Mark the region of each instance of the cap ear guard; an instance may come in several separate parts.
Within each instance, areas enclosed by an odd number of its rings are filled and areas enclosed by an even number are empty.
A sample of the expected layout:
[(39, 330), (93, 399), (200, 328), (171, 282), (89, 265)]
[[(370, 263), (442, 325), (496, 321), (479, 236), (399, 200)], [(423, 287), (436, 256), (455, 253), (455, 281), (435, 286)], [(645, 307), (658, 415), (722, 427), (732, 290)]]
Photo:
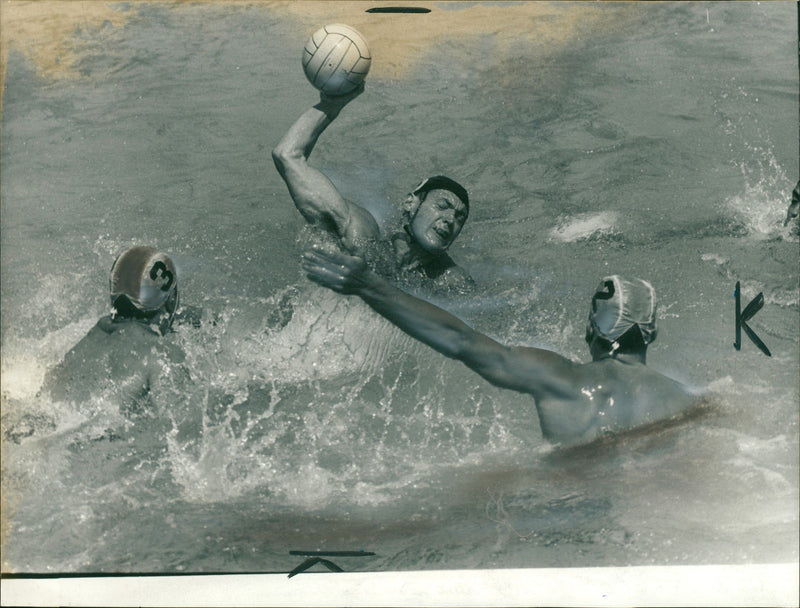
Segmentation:
[(415, 191), (408, 194), (402, 205), (402, 211), (404, 226), (407, 230), (414, 220), (425, 197), (426, 192), (417, 192)]
[(585, 341), (587, 344), (591, 342), (595, 335), (595, 330), (593, 325), (590, 320), (587, 324), (585, 332)]

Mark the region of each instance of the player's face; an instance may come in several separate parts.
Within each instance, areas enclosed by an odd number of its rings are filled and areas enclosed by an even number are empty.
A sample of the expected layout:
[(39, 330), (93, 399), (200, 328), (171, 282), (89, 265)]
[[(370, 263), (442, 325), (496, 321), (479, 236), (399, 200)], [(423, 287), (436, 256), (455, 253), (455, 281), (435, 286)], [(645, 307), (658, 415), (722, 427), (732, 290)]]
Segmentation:
[(430, 190), (420, 205), (411, 225), (411, 231), (416, 241), (422, 248), (431, 253), (442, 253), (447, 249), (459, 234), (467, 218), (467, 210), (463, 202), (453, 193), (447, 190)]

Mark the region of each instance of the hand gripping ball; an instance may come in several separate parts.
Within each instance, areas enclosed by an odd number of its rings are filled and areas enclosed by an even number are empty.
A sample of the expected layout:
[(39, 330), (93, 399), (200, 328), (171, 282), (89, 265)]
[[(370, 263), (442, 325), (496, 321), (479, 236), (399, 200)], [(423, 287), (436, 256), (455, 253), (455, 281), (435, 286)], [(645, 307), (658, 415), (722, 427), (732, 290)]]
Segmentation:
[(350, 92), (363, 82), (370, 68), (371, 58), (367, 43), (360, 33), (347, 25), (339, 24), (329, 24), (316, 31), (306, 43), (303, 52), (302, 63), (306, 76), (313, 86), (328, 95), (342, 95)]

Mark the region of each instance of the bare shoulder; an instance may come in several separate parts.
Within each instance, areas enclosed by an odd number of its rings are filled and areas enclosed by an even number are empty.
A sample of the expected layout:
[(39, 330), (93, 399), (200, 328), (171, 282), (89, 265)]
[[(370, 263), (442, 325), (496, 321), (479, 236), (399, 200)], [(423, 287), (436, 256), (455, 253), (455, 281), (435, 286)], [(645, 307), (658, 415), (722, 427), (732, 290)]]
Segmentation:
[(608, 430), (622, 430), (670, 418), (685, 412), (701, 401), (700, 396), (683, 384), (643, 364), (606, 360), (585, 366), (592, 373), (582, 390), (591, 394), (598, 405), (598, 424), (608, 427)]
[(621, 362), (611, 358), (584, 364), (573, 364), (567, 373), (574, 384), (575, 393), (572, 399), (550, 393), (538, 401), (538, 411), (543, 433), (548, 440), (566, 445), (575, 445), (589, 442), (604, 435), (626, 431), (683, 415), (701, 402), (701, 397), (684, 385), (642, 364)]
[(358, 204), (348, 201), (348, 216), (344, 224), (343, 229), (342, 239), (348, 242), (356, 242), (366, 240), (376, 240), (380, 234), (379, 226), (373, 215), (366, 209)]
[(111, 320), (103, 317), (86, 335), (65, 354), (61, 361), (46, 373), (42, 390), (50, 394), (53, 399), (84, 401), (98, 389), (109, 387), (111, 377), (110, 362), (119, 359), (122, 343)]
[(595, 387), (606, 392), (637, 396), (643, 398), (651, 395), (656, 396), (671, 396), (676, 397), (692, 395), (691, 391), (683, 384), (653, 369), (642, 363), (623, 362), (610, 358), (585, 364), (580, 366), (583, 385)]
[(116, 323), (108, 315), (101, 318), (83, 338), (66, 354), (62, 363), (68, 362), (74, 359), (78, 359), (84, 364), (88, 361), (102, 357), (124, 345), (134, 350), (139, 350), (136, 345), (144, 346), (157, 343), (158, 335), (141, 323), (135, 322)]
[[(136, 321), (114, 322), (105, 316), (69, 351), (57, 365), (47, 372), (42, 389), (54, 399), (63, 400), (85, 401), (90, 395), (107, 394), (126, 404), (134, 403), (147, 393), (152, 381), (161, 374), (164, 362), (181, 363), (184, 358), (182, 349), (167, 336), (163, 337), (145, 324)], [(176, 367), (170, 364), (169, 369)]]

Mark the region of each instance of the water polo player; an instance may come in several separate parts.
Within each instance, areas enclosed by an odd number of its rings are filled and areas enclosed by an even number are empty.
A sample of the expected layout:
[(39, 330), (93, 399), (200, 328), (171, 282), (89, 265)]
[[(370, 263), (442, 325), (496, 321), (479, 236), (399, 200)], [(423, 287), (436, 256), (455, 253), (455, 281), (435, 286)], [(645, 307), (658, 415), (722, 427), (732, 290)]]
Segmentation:
[(178, 299), (177, 271), (171, 257), (151, 247), (134, 246), (121, 253), (113, 263), (109, 277), (110, 314), (101, 317), (92, 329), (68, 352), (60, 363), (46, 374), (44, 388), (54, 399), (86, 402), (91, 396), (104, 395), (118, 401), (124, 412), (138, 411), (156, 379), (170, 364), (183, 360), (182, 352), (176, 344), (162, 339), (175, 323), (185, 320), (197, 324), (191, 317), (195, 312), (177, 319)]
[(635, 359), (646, 363), (646, 347), (655, 340), (657, 335), (656, 316), (656, 298), (654, 289), (649, 282), (639, 279), (627, 279), (616, 275), (605, 278), (601, 281), (592, 298), (585, 339), (595, 360), (607, 357), (620, 357), (630, 355)]
[(152, 247), (134, 246), (121, 253), (112, 266), (109, 282), (112, 311), (111, 317), (112, 321), (138, 320), (162, 334), (170, 329), (178, 306), (177, 271), (173, 262), (167, 254), (159, 252)]
[(566, 445), (586, 443), (605, 434), (622, 431), (675, 417), (687, 411), (699, 402), (700, 397), (681, 384), (646, 367), (647, 346), (656, 338), (656, 299), (654, 289), (645, 281), (611, 276), (604, 278), (593, 295), (586, 337), (593, 361), (583, 364), (574, 362), (554, 352), (538, 348), (506, 346), (474, 330), (446, 311), (396, 288), (371, 270), (361, 258), (342, 253), (312, 250), (305, 253), (303, 265), (311, 280), (340, 293), (357, 295), (376, 311), (408, 334), (448, 357), (459, 360), (494, 385), (528, 394), (534, 397), (543, 435), (549, 441)]
[[(403, 226), (387, 239), (382, 239), (377, 221), (367, 209), (343, 198), (329, 178), (307, 161), (319, 137), (345, 106), (363, 91), (362, 85), (350, 94), (339, 96), (321, 94), (320, 102), (309, 109), (292, 125), (272, 153), (275, 166), (285, 182), (296, 207), (309, 223), (323, 227), (335, 235), (345, 250), (366, 257), (371, 266), (380, 268), (383, 274), (401, 273), (407, 276), (422, 276), (448, 288), (462, 289), (473, 283), (471, 277), (452, 260), (447, 251), (464, 226), (469, 212), (469, 198), (466, 190), (454, 180), (444, 176), (435, 176), (424, 180), (408, 194), (402, 206)], [(380, 247), (383, 242), (389, 247)]]

